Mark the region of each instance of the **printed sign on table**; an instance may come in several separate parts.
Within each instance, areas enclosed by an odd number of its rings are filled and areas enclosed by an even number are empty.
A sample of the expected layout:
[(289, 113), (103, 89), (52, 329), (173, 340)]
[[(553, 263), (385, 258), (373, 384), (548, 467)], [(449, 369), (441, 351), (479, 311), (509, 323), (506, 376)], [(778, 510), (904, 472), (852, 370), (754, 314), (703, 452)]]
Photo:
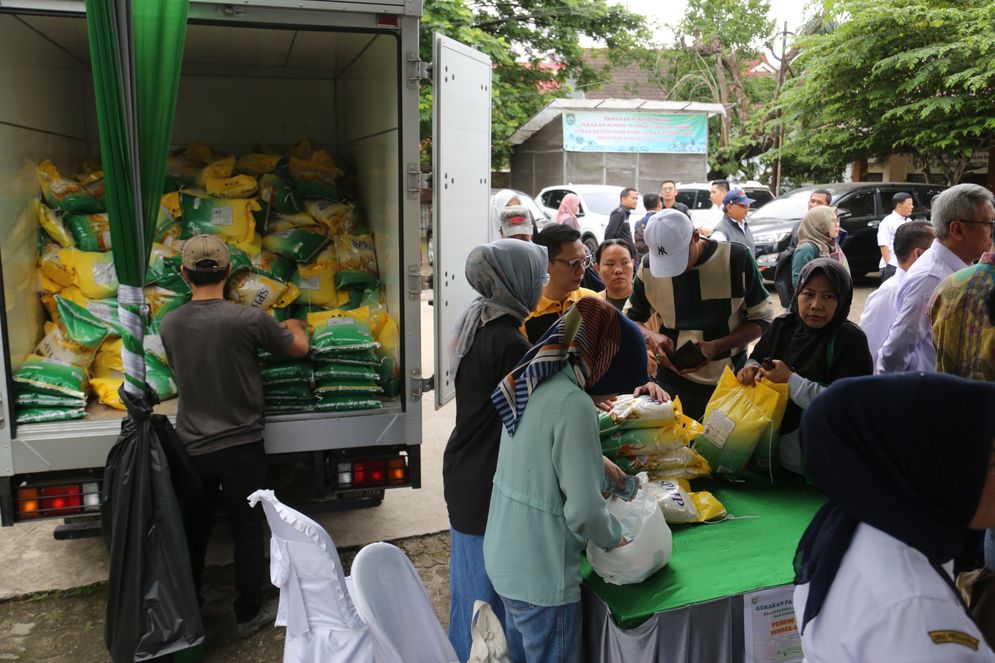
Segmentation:
[(800, 635), (798, 631), (794, 612), (793, 599), (794, 585), (788, 585), (744, 594), (744, 617), (745, 663), (801, 663), (803, 659)]
[(564, 151), (580, 152), (667, 153), (707, 154), (707, 115), (701, 114), (619, 111), (564, 111), (562, 115)]

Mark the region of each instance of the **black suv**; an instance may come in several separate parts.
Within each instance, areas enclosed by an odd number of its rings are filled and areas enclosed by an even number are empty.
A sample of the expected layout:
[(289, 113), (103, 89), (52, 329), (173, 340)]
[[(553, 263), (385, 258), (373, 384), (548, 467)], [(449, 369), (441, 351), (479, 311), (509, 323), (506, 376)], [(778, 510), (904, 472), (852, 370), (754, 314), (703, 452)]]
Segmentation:
[(778, 255), (787, 248), (791, 237), (808, 208), (808, 200), (815, 189), (828, 189), (832, 194), (832, 205), (837, 207), (841, 226), (848, 234), (843, 248), (854, 279), (878, 270), (880, 252), (877, 242), (877, 229), (882, 219), (893, 211), (892, 198), (898, 192), (912, 193), (916, 202), (911, 218), (929, 220), (932, 198), (945, 189), (942, 185), (917, 183), (857, 182), (808, 186), (793, 190), (760, 207), (748, 220), (756, 242), (756, 260), (767, 278), (772, 278)]

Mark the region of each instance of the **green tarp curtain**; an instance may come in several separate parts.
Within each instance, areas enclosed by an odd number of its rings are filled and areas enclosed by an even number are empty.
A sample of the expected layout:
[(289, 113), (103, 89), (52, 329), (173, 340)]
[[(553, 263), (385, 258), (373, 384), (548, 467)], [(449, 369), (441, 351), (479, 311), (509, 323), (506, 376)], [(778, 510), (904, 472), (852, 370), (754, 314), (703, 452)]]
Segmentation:
[(188, 0), (86, 0), (87, 20), (102, 160), (115, 266), (120, 285), (119, 298), (124, 329), (123, 348), (126, 390), (137, 395), (144, 393), (144, 354), (142, 343), (145, 315), (142, 288), (162, 191), (173, 123), (186, 29)]

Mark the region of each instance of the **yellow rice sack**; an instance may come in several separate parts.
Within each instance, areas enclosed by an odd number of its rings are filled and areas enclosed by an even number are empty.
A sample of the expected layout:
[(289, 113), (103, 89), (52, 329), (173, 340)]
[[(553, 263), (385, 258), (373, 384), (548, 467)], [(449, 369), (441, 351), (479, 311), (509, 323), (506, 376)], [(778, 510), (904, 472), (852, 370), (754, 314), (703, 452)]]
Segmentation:
[(232, 177), (236, 161), (235, 156), (231, 156), (211, 162), (205, 167), (201, 171), (197, 179), (197, 186), (202, 188), (206, 187), (207, 182), (211, 180), (224, 180)]
[(354, 224), (354, 206), (349, 203), (343, 203), (320, 199), (313, 199), (304, 201), (304, 208), (313, 218), (336, 233), (352, 231)]
[(35, 214), (39, 224), (52, 239), (62, 247), (67, 248), (75, 246), (76, 242), (74, 237), (65, 226), (62, 219), (49, 207), (39, 201), (34, 201)]
[(267, 310), (276, 307), (283, 297), (287, 290), (287, 284), (253, 272), (242, 272), (231, 277), (228, 284), (228, 299), (242, 305)]
[(338, 293), (334, 285), (335, 277), (334, 271), (319, 271), (308, 277), (304, 277), (300, 272), (294, 275), (292, 284), (300, 290), (299, 304), (326, 307), (333, 307), (338, 305)]
[(281, 156), (274, 154), (252, 153), (241, 156), (236, 162), (234, 169), (236, 173), (247, 175), (258, 178), (273, 171), (279, 163)]
[(210, 179), (205, 182), (205, 186), (207, 193), (215, 197), (235, 199), (252, 197), (258, 191), (258, 183), (256, 179), (249, 175), (238, 175), (233, 177), (221, 179)]
[(91, 299), (105, 299), (115, 297), (117, 293), (119, 285), (111, 252), (90, 252), (73, 249), (63, 249), (59, 251), (60, 261), (73, 272), (73, 284), (79, 288), (83, 295)]

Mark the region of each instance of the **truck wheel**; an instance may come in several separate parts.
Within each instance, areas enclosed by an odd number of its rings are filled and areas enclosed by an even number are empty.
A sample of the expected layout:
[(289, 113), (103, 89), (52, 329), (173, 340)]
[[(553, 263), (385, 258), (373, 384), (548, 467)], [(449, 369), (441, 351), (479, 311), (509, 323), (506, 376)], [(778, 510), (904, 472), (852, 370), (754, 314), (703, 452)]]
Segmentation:
[(596, 252), (599, 245), (595, 237), (590, 235), (583, 237), (583, 242), (588, 251), (591, 256), (594, 256)]

